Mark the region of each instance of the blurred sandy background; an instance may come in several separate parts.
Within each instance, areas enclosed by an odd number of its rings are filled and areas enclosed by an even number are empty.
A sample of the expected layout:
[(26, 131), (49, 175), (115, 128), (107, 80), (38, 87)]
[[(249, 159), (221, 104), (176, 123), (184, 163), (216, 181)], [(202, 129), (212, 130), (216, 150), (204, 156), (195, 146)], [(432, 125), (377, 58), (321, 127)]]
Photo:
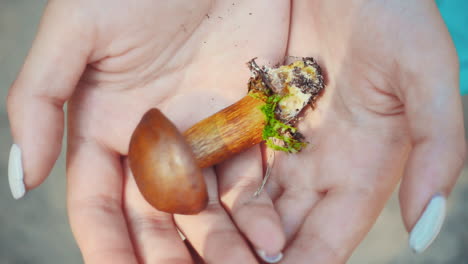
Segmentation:
[[(71, 264), (82, 263), (81, 256), (72, 236), (68, 223), (65, 204), (65, 175), (63, 154), (51, 175), (40, 188), (31, 192), (22, 200), (14, 201), (10, 194), (7, 177), (8, 157), (11, 141), (7, 116), (5, 108), (5, 100), (8, 88), (14, 79), (25, 57), (33, 39), (46, 0), (27, 1), (23, 0), (0, 0), (0, 142), (0, 172), (1, 177), (0, 186), (0, 264), (20, 264), (27, 263), (44, 264), (67, 263)], [(453, 264), (468, 264), (468, 167), (463, 173), (449, 201), (448, 217), (439, 237), (427, 251), (420, 255), (415, 255), (407, 248), (407, 235), (403, 227), (396, 195), (393, 196), (370, 233), (354, 254), (349, 263), (353, 264), (362, 263), (394, 264), (398, 263)], [(465, 124), (468, 124), (468, 97), (464, 97)]]

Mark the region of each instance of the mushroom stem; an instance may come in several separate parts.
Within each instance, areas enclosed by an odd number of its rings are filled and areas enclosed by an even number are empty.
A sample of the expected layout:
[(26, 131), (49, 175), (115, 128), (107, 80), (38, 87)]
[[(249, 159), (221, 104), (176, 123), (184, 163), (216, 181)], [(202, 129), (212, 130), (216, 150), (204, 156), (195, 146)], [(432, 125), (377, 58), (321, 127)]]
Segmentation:
[(190, 145), (195, 157), (197, 164), (200, 168), (204, 168), (212, 166), (225, 160), (234, 155), (262, 142), (262, 132), (265, 126), (265, 118), (264, 114), (261, 110), (261, 106), (265, 105), (264, 100), (248, 95), (240, 100), (215, 114), (199, 122), (189, 129), (183, 134), (188, 144)]

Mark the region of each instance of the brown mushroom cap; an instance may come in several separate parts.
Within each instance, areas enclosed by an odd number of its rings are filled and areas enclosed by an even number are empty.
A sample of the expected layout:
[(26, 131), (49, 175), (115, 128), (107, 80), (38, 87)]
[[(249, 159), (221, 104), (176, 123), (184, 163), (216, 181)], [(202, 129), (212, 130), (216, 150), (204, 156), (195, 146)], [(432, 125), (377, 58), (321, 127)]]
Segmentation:
[(129, 149), (129, 163), (138, 187), (144, 198), (154, 207), (159, 210), (170, 213), (183, 214), (196, 214), (205, 208), (208, 200), (206, 186), (201, 170), (197, 165), (191, 149), (175, 126), (157, 109), (150, 109), (142, 118), (134, 132), (131, 139)]

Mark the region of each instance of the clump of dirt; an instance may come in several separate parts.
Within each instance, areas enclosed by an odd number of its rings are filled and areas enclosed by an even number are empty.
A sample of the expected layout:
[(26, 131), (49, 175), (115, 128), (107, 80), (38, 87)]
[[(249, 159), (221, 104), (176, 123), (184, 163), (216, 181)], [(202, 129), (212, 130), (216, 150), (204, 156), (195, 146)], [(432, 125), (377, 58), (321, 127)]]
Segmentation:
[(290, 153), (296, 153), (303, 149), (307, 144), (303, 135), (298, 132), (295, 126), (299, 114), (309, 105), (313, 105), (316, 100), (324, 88), (323, 76), (320, 67), (312, 57), (305, 57), (290, 64), (270, 68), (265, 66), (259, 67), (256, 63), (254, 58), (248, 62), (252, 75), (248, 83), (249, 95), (262, 99), (266, 103), (261, 109), (265, 116), (266, 124), (262, 136), (269, 148)]

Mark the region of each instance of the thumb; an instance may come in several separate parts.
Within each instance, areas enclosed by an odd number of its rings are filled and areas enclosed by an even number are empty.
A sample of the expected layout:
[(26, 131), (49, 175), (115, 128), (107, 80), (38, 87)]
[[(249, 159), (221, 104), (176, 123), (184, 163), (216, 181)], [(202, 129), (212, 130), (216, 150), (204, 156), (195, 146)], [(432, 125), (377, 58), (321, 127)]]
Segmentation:
[(416, 252), (422, 252), (429, 246), (439, 233), (445, 217), (446, 205), (446, 199), (460, 174), (465, 158), (465, 140), (461, 99), (458, 89), (458, 65), (454, 48), (447, 33), (441, 36), (433, 36), (431, 46), (434, 47), (430, 56), (419, 56), (416, 65), (407, 71), (404, 84), (406, 89), (403, 93), (405, 108), (413, 145), (401, 185), (400, 192), (400, 201), (403, 219), (406, 227), (410, 232), (409, 245)]
[(74, 13), (65, 1), (50, 1), (45, 10), (35, 41), (17, 78), (10, 89), (7, 100), (7, 109), (10, 122), (11, 131), (14, 142), (10, 152), (9, 171), (10, 188), (15, 199), (21, 198), (27, 190), (38, 186), (49, 174), (60, 153), (64, 127), (64, 120), (63, 105), (71, 95), (86, 65), (91, 42), (78, 15)]

